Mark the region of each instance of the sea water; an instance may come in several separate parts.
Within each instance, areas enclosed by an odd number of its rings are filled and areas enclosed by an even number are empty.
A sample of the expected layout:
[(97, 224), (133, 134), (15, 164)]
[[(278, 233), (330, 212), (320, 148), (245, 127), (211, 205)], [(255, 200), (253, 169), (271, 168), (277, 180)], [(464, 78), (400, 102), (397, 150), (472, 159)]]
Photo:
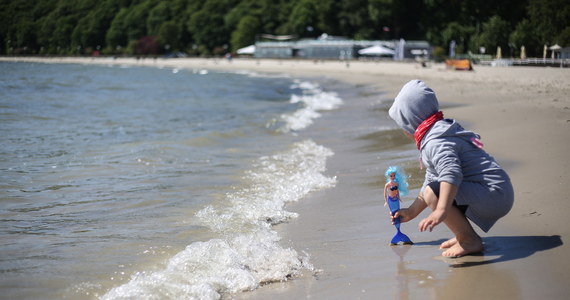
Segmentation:
[(300, 200), (312, 191), (334, 187), (336, 179), (325, 174), (327, 160), (334, 152), (297, 133), (308, 128), (320, 117), (344, 103), (335, 92), (327, 91), (317, 83), (285, 76), (154, 67), (100, 66), (72, 64), (0, 63), (0, 129), (2, 141), (0, 148), (0, 285), (3, 297), (23, 299), (109, 299), (182, 298), (217, 299), (225, 294), (254, 289), (264, 283), (282, 281), (312, 268), (310, 254), (282, 246), (273, 226), (297, 216), (286, 209), (286, 203)]

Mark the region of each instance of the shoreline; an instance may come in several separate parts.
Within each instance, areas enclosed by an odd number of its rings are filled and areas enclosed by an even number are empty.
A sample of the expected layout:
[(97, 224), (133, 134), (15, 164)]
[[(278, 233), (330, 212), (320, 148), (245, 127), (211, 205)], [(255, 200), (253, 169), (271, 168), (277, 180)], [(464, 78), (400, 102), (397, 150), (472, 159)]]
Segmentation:
[[(418, 64), (390, 62), (352, 62), (321, 61), (234, 59), (231, 63), (222, 59), (169, 59), (51, 58), (12, 58), (0, 57), (0, 61), (131, 65), (144, 66), (281, 73), (307, 77), (327, 77), (347, 83), (357, 90), (375, 91), (372, 97), (357, 97), (354, 103), (344, 104), (354, 109), (354, 114), (364, 113), (380, 101), (391, 101), (404, 83), (413, 78), (423, 79), (435, 91), (447, 117), (455, 118), (468, 129), (481, 134), (485, 147), (510, 174), (515, 190), (515, 205), (509, 214), (498, 222), (488, 234), (482, 235), (486, 246), (485, 255), (445, 260), (437, 248), (441, 241), (451, 236), (443, 224), (431, 233), (418, 233), (416, 228), (421, 216), (402, 227), (417, 245), (410, 247), (386, 247), (392, 228), (382, 231), (389, 222), (374, 184), (381, 167), (372, 152), (356, 152), (350, 146), (336, 151), (329, 170), (339, 177), (338, 187), (311, 195), (299, 203), (291, 204), (289, 209), (300, 214), (299, 218), (278, 228), (283, 237), (283, 243), (310, 254), (313, 265), (321, 271), (286, 282), (263, 286), (254, 291), (228, 296), (237, 299), (346, 298), (374, 299), (381, 295), (401, 299), (410, 298), (453, 299), (457, 298), (476, 299), (494, 297), (533, 299), (543, 297), (561, 298), (570, 292), (563, 276), (570, 267), (570, 250), (564, 243), (570, 236), (570, 222), (565, 213), (570, 209), (570, 157), (570, 69), (523, 67), (492, 67), (475, 65), (475, 72), (445, 70), (443, 65), (435, 64), (423, 69)], [(339, 146), (354, 141), (354, 136), (344, 136), (330, 142)], [(346, 202), (346, 197), (354, 197), (360, 201)], [(412, 190), (407, 198), (412, 199), (417, 191)], [(360, 145), (373, 142), (371, 137)]]

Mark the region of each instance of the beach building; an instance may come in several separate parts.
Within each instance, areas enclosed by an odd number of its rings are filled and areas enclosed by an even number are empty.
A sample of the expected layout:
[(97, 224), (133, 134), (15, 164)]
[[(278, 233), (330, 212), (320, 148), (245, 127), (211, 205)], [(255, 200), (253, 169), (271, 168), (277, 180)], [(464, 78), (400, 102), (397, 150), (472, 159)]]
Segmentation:
[(353, 41), (347, 40), (342, 40), (302, 40), (297, 42), (293, 45), (294, 49), (294, 57), (312, 59), (316, 58), (325, 59), (352, 59), (356, 57), (358, 48)]
[(570, 47), (566, 47), (558, 50), (559, 53), (558, 58), (561, 59), (570, 59)]
[(275, 42), (257, 42), (255, 45), (254, 57), (259, 58), (290, 58), (294, 57), (294, 48), (292, 42), (286, 41)]
[(426, 41), (383, 41), (379, 40), (373, 41), (363, 41), (351, 40), (340, 37), (321, 37), (317, 39), (303, 39), (296, 41), (260, 41), (255, 43), (255, 50), (254, 57), (259, 58), (294, 58), (317, 59), (356, 59), (365, 55), (358, 54), (360, 50), (374, 46), (381, 46), (387, 49), (397, 50), (398, 54), (397, 59), (414, 59), (417, 57), (429, 58), (431, 54), (431, 45)]
[(415, 59), (416, 57), (420, 57), (429, 58), (431, 55), (431, 46), (428, 41), (414, 40), (404, 41), (403, 50), (403, 59)]

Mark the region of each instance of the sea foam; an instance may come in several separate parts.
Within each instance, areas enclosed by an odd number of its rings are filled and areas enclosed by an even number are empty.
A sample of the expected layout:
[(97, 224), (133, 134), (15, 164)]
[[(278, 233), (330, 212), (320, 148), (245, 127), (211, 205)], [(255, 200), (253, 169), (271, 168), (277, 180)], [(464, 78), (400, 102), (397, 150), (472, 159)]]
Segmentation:
[(292, 88), (298, 88), (302, 90), (302, 95), (292, 95), (290, 101), (292, 103), (300, 103), (300, 108), (294, 112), (289, 114), (284, 114), (280, 117), (285, 123), (279, 131), (287, 132), (303, 130), (312, 124), (315, 119), (321, 117), (320, 111), (324, 111), (337, 109), (343, 102), (336, 92), (326, 92), (317, 84), (305, 81), (295, 80), (295, 82), (292, 86)]
[(332, 151), (309, 140), (292, 144), (289, 150), (269, 156), (259, 158), (251, 170), (247, 171), (243, 179), (244, 185), (227, 194), (224, 201), (207, 207), (196, 213), (201, 222), (222, 237), (203, 242), (193, 243), (170, 259), (163, 270), (134, 274), (129, 282), (110, 290), (102, 299), (219, 299), (222, 294), (256, 289), (260, 284), (284, 280), (299, 274), (303, 269), (314, 270), (306, 254), (301, 255), (294, 249), (282, 247), (279, 243), (280, 238), (271, 225), (285, 221), (297, 215), (284, 209), (286, 203), (299, 200), (312, 191), (333, 187), (336, 183), (336, 178), (324, 176), (327, 158), (333, 155)]

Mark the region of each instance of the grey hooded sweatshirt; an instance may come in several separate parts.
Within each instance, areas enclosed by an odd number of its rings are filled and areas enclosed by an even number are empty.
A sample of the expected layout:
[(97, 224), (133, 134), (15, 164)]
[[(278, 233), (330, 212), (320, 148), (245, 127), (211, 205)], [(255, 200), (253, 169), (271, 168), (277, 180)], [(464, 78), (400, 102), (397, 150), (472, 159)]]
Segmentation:
[[(486, 232), (490, 229), (497, 220), (508, 213), (513, 205), (514, 195), (513, 189), (508, 175), (497, 163), (494, 158), (478, 147), (473, 140), (481, 138), (477, 134), (466, 130), (453, 119), (444, 119), (435, 123), (422, 139), (420, 147), (420, 158), (426, 168), (426, 173), (422, 191), (429, 183), (447, 182), (460, 187), (454, 204), (466, 207), (465, 215)], [(389, 111), (390, 116), (406, 132), (413, 134), (418, 126), (428, 117), (439, 111), (438, 101), (434, 92), (421, 80), (412, 80), (405, 85), (397, 96)]]

